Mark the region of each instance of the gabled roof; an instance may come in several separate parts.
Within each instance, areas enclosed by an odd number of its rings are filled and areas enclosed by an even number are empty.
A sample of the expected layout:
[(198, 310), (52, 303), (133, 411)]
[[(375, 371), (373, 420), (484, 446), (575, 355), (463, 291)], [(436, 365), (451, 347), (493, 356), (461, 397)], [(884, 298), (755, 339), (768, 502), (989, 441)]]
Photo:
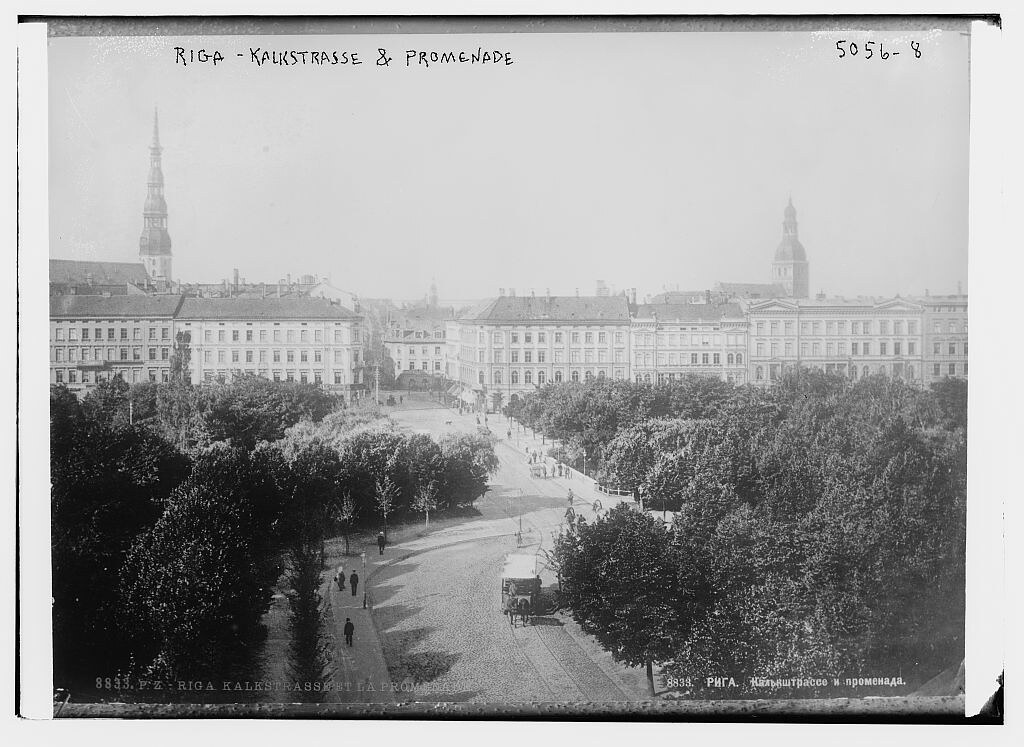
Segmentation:
[(320, 298), (298, 297), (268, 298), (185, 298), (178, 316), (179, 319), (188, 320), (273, 320), (292, 319), (315, 320), (339, 320), (360, 319), (361, 316), (342, 306)]
[(73, 260), (49, 259), (49, 275), (51, 283), (83, 285), (90, 281), (95, 284), (105, 284), (109, 285), (130, 283), (143, 285), (149, 282), (148, 275), (143, 264), (138, 262), (108, 262)]
[(173, 317), (181, 305), (183, 296), (177, 295), (123, 295), (107, 297), (96, 295), (67, 295), (50, 297), (50, 318), (109, 318), (128, 317), (132, 318), (155, 317)]
[(629, 306), (624, 296), (500, 296), (483, 302), (462, 317), (466, 321), (497, 323), (508, 322), (629, 322)]
[(719, 304), (693, 303), (662, 303), (660, 304), (644, 304), (637, 307), (636, 318), (649, 318), (656, 316), (659, 321), (718, 321), (724, 318), (742, 318), (743, 314), (740, 305), (735, 303)]
[(784, 285), (773, 283), (749, 283), (717, 282), (714, 289), (733, 297), (758, 298), (779, 298), (788, 296)]

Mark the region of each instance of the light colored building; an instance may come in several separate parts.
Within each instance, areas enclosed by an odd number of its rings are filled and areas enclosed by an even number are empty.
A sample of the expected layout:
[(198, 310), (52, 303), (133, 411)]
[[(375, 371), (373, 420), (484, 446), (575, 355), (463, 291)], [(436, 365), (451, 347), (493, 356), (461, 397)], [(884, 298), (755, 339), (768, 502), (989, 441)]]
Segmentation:
[(921, 384), (924, 364), (923, 307), (916, 302), (898, 297), (884, 300), (825, 298), (812, 299), (776, 299), (746, 303), (748, 351), (748, 380), (755, 384), (768, 384), (779, 379), (785, 371), (798, 367), (815, 368), (855, 379), (871, 374), (883, 373)]
[(639, 305), (631, 322), (631, 376), (639, 383), (660, 383), (690, 375), (708, 376), (737, 384), (746, 382), (746, 320), (740, 306), (734, 303), (663, 303)]
[(179, 295), (127, 295), (106, 297), (101, 295), (67, 295), (50, 297), (50, 384), (63, 384), (79, 395), (99, 382), (119, 376), (127, 383), (168, 381), (175, 339), (174, 318), (184, 300)]
[(258, 299), (232, 298), (185, 298), (177, 315), (176, 329), (187, 335), (191, 349), (191, 379), (193, 383), (227, 380), (239, 374), (257, 375), (276, 381), (291, 381), (321, 385), (328, 390), (341, 393), (365, 387), (361, 357), (363, 340), (361, 317), (345, 307), (322, 299), (269, 297)]
[(626, 297), (534, 296), (515, 297), (513, 290), (508, 296), (503, 291), (498, 297), (484, 302), (467, 312), (459, 321), (458, 379), (462, 386), (462, 398), (469, 404), (494, 410), (518, 395), (549, 383), (628, 378), (630, 369), (630, 316)]
[(915, 299), (923, 307), (924, 347), (925, 353), (924, 382), (929, 384), (945, 377), (968, 378), (968, 302), (966, 294), (941, 296), (927, 296)]
[[(397, 312), (388, 321), (383, 340), (385, 351), (395, 363), (396, 381), (401, 378), (417, 378), (430, 377), (447, 378), (448, 364), (447, 324), (452, 310), (427, 307)], [(399, 386), (403, 386), (403, 381), (398, 381)]]

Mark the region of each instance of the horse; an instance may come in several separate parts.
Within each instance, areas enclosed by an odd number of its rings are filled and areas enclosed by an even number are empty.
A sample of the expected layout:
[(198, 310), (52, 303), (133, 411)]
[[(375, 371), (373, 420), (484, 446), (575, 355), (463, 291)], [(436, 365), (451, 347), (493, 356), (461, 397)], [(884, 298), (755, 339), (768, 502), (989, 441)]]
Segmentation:
[(525, 627), (529, 622), (530, 614), (530, 601), (524, 597), (520, 597), (516, 602), (515, 610), (515, 614), (517, 614)]

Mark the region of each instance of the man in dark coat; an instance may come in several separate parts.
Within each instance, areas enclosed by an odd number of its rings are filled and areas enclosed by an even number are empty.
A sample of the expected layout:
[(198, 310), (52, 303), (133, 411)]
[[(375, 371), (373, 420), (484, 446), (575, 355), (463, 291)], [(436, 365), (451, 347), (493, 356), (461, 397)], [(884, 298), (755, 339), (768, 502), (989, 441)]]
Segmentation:
[(386, 542), (385, 536), (383, 532), (379, 532), (377, 542), (379, 549), (379, 554), (383, 556), (384, 549)]
[(343, 630), (345, 638), (345, 641), (348, 646), (352, 646), (353, 644), (354, 626), (350, 619), (346, 617), (346, 621)]
[(354, 597), (357, 593), (357, 588), (359, 581), (359, 575), (354, 571), (350, 574), (349, 580), (351, 588), (351, 592)]

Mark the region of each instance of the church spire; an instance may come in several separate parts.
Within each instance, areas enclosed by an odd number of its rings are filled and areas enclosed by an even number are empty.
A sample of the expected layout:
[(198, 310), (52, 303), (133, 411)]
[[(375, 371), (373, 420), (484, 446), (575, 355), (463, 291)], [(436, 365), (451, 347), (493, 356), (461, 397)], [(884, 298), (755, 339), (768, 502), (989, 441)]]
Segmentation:
[(147, 183), (147, 195), (143, 212), (144, 225), (139, 244), (139, 255), (151, 279), (170, 282), (172, 278), (171, 273), (171, 240), (167, 230), (167, 208), (164, 196), (164, 181), (161, 158), (162, 149), (160, 145), (158, 115), (157, 109), (154, 107), (153, 138), (150, 147), (150, 165)]

